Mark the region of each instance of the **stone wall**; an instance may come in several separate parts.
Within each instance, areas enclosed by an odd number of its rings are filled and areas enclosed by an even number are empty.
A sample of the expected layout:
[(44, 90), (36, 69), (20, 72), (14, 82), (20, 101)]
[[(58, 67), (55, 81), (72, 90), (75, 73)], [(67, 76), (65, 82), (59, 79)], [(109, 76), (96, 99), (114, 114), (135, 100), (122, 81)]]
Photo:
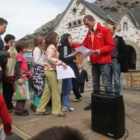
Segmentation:
[(132, 90), (140, 90), (140, 71), (131, 71), (127, 73), (122, 73), (121, 76), (121, 84), (122, 88)]

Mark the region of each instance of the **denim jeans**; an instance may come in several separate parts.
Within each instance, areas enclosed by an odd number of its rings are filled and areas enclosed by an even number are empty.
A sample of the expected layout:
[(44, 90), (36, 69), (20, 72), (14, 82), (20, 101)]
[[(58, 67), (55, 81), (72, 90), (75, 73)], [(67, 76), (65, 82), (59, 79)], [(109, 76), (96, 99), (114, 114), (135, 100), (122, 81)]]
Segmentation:
[(110, 75), (110, 64), (93, 64), (92, 67), (93, 82), (93, 93), (99, 93), (100, 91), (100, 76), (102, 76), (102, 78), (103, 84), (105, 88), (105, 91), (108, 95), (111, 91), (112, 92), (111, 80)]
[(112, 60), (111, 67), (111, 85), (113, 82), (113, 78), (114, 80), (114, 90), (116, 94), (116, 95), (120, 95), (121, 86), (120, 79), (121, 72), (120, 67), (120, 63), (117, 62), (117, 60)]
[(72, 89), (72, 79), (70, 78), (66, 79), (63, 79), (62, 82), (62, 91), (61, 95), (62, 99), (62, 104), (68, 109), (72, 108), (71, 107), (69, 102), (69, 98), (70, 92)]

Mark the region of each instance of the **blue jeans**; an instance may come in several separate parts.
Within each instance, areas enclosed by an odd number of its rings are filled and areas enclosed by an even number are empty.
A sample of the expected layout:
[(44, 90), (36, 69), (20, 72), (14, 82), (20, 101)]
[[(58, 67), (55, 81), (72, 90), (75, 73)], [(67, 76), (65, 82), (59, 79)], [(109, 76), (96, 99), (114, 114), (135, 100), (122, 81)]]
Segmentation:
[(112, 60), (111, 67), (111, 85), (113, 81), (113, 77), (114, 79), (114, 90), (116, 94), (116, 95), (120, 95), (121, 85), (120, 78), (121, 72), (120, 67), (120, 63), (117, 62), (117, 60)]
[(105, 91), (108, 95), (111, 91), (112, 92), (111, 80), (110, 75), (110, 64), (93, 64), (92, 67), (93, 83), (93, 93), (99, 93), (100, 91), (100, 76), (102, 75), (103, 84), (105, 88)]
[(72, 108), (71, 107), (69, 102), (69, 98), (70, 92), (72, 89), (72, 79), (70, 78), (66, 79), (63, 79), (62, 82), (62, 91), (61, 95), (62, 99), (62, 104), (68, 109)]

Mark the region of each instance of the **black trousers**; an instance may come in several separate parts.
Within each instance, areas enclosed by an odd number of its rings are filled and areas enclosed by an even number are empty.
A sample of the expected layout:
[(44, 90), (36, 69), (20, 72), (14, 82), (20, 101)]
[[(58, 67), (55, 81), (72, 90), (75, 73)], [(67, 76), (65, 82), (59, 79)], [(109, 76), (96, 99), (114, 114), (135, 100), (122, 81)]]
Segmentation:
[(80, 93), (84, 93), (84, 85), (86, 84), (82, 83), (80, 84), (78, 84), (78, 88)]
[(72, 78), (73, 92), (77, 100), (78, 99), (82, 97), (80, 94), (78, 87), (78, 83), (77, 78)]
[(3, 84), (3, 95), (6, 105), (8, 109), (13, 109), (12, 98), (14, 93), (14, 89), (13, 84), (7, 82), (3, 82), (2, 86)]

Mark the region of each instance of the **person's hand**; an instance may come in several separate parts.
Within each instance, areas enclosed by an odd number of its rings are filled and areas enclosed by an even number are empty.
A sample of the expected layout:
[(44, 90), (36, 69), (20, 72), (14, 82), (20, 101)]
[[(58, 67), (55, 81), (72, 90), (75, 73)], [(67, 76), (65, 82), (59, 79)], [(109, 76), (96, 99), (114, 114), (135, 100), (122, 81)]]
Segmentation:
[(23, 80), (24, 81), (21, 77), (19, 80), (18, 78), (18, 84), (23, 84)]
[(13, 58), (14, 58), (15, 55), (14, 52), (8, 52), (10, 53), (10, 57)]
[(87, 81), (85, 85), (86, 85), (87, 88), (88, 86), (88, 82)]
[(74, 51), (73, 54), (76, 55), (80, 52)]
[(64, 69), (67, 69), (67, 63), (66, 65), (63, 61), (62, 64), (62, 65)]
[(101, 54), (101, 50), (99, 49), (98, 49), (94, 51), (94, 53), (99, 54)]

